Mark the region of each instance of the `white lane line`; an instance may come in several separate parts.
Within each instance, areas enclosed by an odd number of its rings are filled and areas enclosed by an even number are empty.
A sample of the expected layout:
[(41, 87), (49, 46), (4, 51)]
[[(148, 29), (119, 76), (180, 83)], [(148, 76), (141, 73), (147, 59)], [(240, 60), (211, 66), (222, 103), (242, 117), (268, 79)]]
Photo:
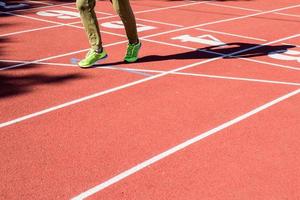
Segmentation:
[(300, 18), (300, 15), (292, 14), (284, 13), (280, 13), (276, 12), (275, 14), (286, 16), (293, 17)]
[(51, 25), (53, 26), (48, 26), (32, 29), (28, 29), (26, 30), (13, 32), (0, 35), (0, 39), (2, 37), (4, 37), (20, 34), (27, 33), (37, 31), (49, 29), (54, 28), (61, 27), (65, 25)]
[[(38, 29), (29, 29), (27, 30), (14, 32), (1, 35), (0, 36), (0, 37), (9, 36), (22, 33), (26, 33), (35, 31), (47, 29), (60, 27), (64, 26), (73, 25), (81, 23), (81, 21), (74, 22), (70, 23), (60, 23), (53, 21), (52, 21), (46, 20), (48, 21), (43, 21), (45, 22), (57, 24), (59, 25), (52, 26), (48, 26), (42, 27)], [(154, 20), (150, 20), (138, 18), (135, 18), (141, 21), (147, 21), (149, 22), (162, 24), (172, 26), (179, 27), (183, 27), (183, 26), (175, 24), (168, 23), (155, 21)], [(111, 18), (118, 17), (118, 15), (111, 15), (111, 13), (110, 16), (100, 17), (96, 19), (100, 20), (107, 19)], [(9, 15), (21, 17), (25, 15), (23, 15), (15, 14), (12, 12), (1, 12)], [(145, 13), (148, 12), (153, 12), (157, 10), (150, 9), (152, 10), (147, 10), (141, 11)], [(77, 10), (75, 7), (67, 6), (63, 6), (63, 7)], [(29, 19), (41, 21), (41, 19), (32, 17), (30, 18), (27, 19)], [(165, 10), (174, 8), (174, 6), (169, 6), (171, 7), (166, 7), (164, 8)], [(194, 5), (195, 3), (191, 4), (183, 4), (182, 6)], [(198, 2), (195, 4), (204, 3), (202, 2)], [(179, 5), (175, 7), (179, 7), (182, 5)], [(45, 6), (48, 7), (54, 7), (52, 6)], [(136, 12), (137, 15), (140, 12)], [(23, 18), (27, 18), (26, 17), (23, 17)], [(53, 5), (56, 6), (58, 5)], [(109, 14), (109, 13), (105, 13), (108, 14)], [(73, 27), (75, 26), (70, 26)]]
[(66, 25), (66, 24), (61, 23), (53, 21), (42, 19), (38, 18), (25, 15), (17, 14), (12, 12), (0, 11), (0, 13), (9, 15), (23, 18), (30, 19), (36, 21), (46, 22), (48, 23)]
[(287, 10), (288, 9), (300, 7), (300, 4), (296, 4), (298, 5), (288, 6), (290, 7), (285, 7), (277, 9), (265, 11), (257, 13), (247, 15), (231, 18), (220, 20), (204, 23), (196, 25), (186, 27), (177, 29), (164, 32), (160, 33), (154, 34), (153, 35), (144, 37), (145, 38), (153, 37), (162, 35), (167, 34), (184, 30), (195, 28), (197, 28), (210, 25), (226, 22), (238, 20), (248, 18), (265, 14), (272, 13), (283, 10)]
[[(134, 13), (136, 14), (145, 13), (150, 13), (163, 10), (167, 10), (181, 7), (194, 6), (192, 5), (202, 4), (206, 2), (204, 1), (199, 1), (201, 2), (190, 3), (177, 5), (175, 6), (164, 7), (164, 8), (151, 9), (139, 11), (135, 11)], [(135, 18), (141, 21), (145, 21), (155, 23), (167, 25), (172, 26), (179, 27), (183, 27), (180, 25), (169, 23), (156, 21), (154, 20), (150, 20), (137, 17)], [(119, 15), (112, 15), (110, 16), (104, 17), (101, 19), (106, 19), (110, 18), (119, 17)], [(76, 9), (76, 8), (68, 6), (64, 6), (64, 7), (77, 10)], [(97, 11), (95, 12), (101, 14), (101, 12)]]
[[(198, 50), (197, 48), (181, 45), (165, 42), (153, 40), (154, 39), (144, 39), (142, 40), (147, 41), (149, 42), (161, 44), (174, 47), (182, 48), (192, 50), (197, 50), (203, 52), (212, 54), (225, 57), (228, 55), (212, 51), (206, 50)], [(276, 67), (288, 69), (299, 71), (300, 71), (300, 68), (298, 67), (294, 67), (286, 65), (283, 65), (275, 63), (264, 61), (257, 60), (252, 58), (245, 58), (237, 56), (230, 56), (233, 58), (244, 60), (246, 60), (252, 62), (268, 65), (274, 67)]]
[[(232, 80), (243, 81), (261, 83), (276, 84), (283, 85), (300, 86), (300, 83), (292, 82), (280, 81), (272, 80), (258, 79), (252, 78), (238, 77), (224, 76), (207, 74), (199, 73), (178, 72), (177, 72), (172, 72), (174, 73), (169, 73), (174, 75), (191, 76), (198, 77), (211, 78), (228, 80)], [(167, 71), (161, 70), (142, 69), (136, 68), (117, 67), (115, 66), (106, 66), (104, 67), (95, 67), (98, 69), (103, 69), (116, 70), (130, 72), (144, 72), (147, 74), (141, 74), (139, 75), (147, 76), (151, 76), (153, 75), (148, 73), (164, 73)], [(77, 65), (73, 64), (60, 63), (42, 62), (38, 62), (34, 64), (41, 65), (59, 66), (72, 67), (78, 67)], [(5, 60), (0, 60), (0, 62), (22, 63), (27, 63), (28, 61)]]
[(74, 2), (70, 3), (56, 4), (49, 5), (43, 6), (42, 6), (31, 8), (20, 9), (12, 11), (9, 11), (15, 13), (22, 11), (29, 11), (42, 9), (49, 8), (57, 7), (65, 5), (64, 6), (75, 4), (74, 3)]
[[(83, 49), (81, 50), (75, 51), (63, 54), (58, 55), (45, 58), (37, 60), (24, 63), (17, 64), (15, 65), (9, 66), (2, 68), (0, 68), (0, 71), (5, 70), (11, 69), (23, 66), (30, 64), (34, 64), (40, 62), (49, 60), (53, 59), (67, 56), (83, 52), (90, 50), (88, 49)], [(128, 42), (127, 40), (122, 40), (124, 41), (121, 41), (105, 45), (103, 46), (106, 47), (112, 46), (116, 45), (121, 44)]]
[(206, 60), (188, 65), (178, 68), (174, 70), (167, 71), (161, 74), (159, 74), (149, 77), (145, 78), (135, 81), (119, 86), (106, 90), (87, 96), (62, 104), (43, 110), (27, 115), (8, 121), (0, 124), (0, 128), (1, 128), (17, 123), (45, 114), (56, 110), (76, 104), (107, 94), (121, 90), (127, 88), (158, 78), (169, 74), (173, 72), (179, 71), (185, 69), (210, 62), (219, 58), (218, 57), (212, 59)]
[[(223, 20), (213, 21), (215, 22), (210, 22), (202, 24), (195, 25), (177, 29), (162, 32), (146, 36), (140, 38), (140, 39), (144, 39), (157, 36), (174, 32), (176, 32), (189, 29), (196, 28), (210, 24), (214, 24), (223, 22), (236, 20), (246, 18), (264, 14), (269, 13), (276, 12), (276, 11), (288, 9), (300, 6), (300, 4), (292, 6), (277, 9), (273, 10), (266, 11), (259, 13), (248, 15), (232, 18), (227, 19)], [(38, 60), (32, 61), (32, 63), (48, 60), (54, 58), (62, 57), (66, 55), (70, 55), (88, 50), (86, 48), (85, 50), (81, 50), (73, 52), (67, 53), (69, 54), (64, 54), (51, 57)], [(18, 64), (20, 65), (7, 66), (9, 67), (1, 68), (0, 70), (12, 69), (13, 68), (23, 66), (27, 64)], [(126, 41), (121, 42), (124, 43), (128, 41)], [(77, 28), (79, 27), (73, 26)]]
[[(217, 57), (198, 62), (181, 67), (172, 70), (166, 71), (166, 72), (142, 79), (135, 81), (119, 86), (103, 91), (98, 92), (91, 95), (80, 98), (66, 103), (55, 106), (50, 108), (17, 118), (0, 124), (0, 128), (2, 128), (19, 122), (51, 112), (65, 107), (69, 106), (101, 96), (110, 93), (118, 91), (127, 88), (158, 78), (176, 72), (197, 66), (217, 60), (223, 58), (223, 56), (218, 56), (220, 57)], [(253, 47), (228, 54), (225, 56), (233, 56), (237, 54), (255, 49), (261, 48), (263, 45), (259, 45)], [(290, 39), (295, 38), (300, 36), (300, 34), (295, 34), (297, 35), (288, 36), (290, 37), (281, 38), (277, 40), (266, 43), (264, 45), (267, 45), (279, 42)], [(35, 61), (37, 62), (44, 61), (46, 60), (38, 60), (40, 61)]]
[(168, 23), (159, 21), (151, 20), (140, 18), (136, 18), (137, 20), (142, 21), (154, 23), (159, 24), (171, 26), (178, 27), (185, 27), (182, 25), (180, 25), (172, 23)]
[[(207, 74), (199, 73), (178, 72), (174, 72), (169, 74), (178, 75), (188, 76), (203, 77), (221, 79), (232, 80), (245, 81), (262, 83), (279, 84), (283, 85), (300, 86), (300, 83), (292, 82), (281, 81), (271, 80), (258, 79), (250, 78), (239, 77), (223, 76)], [(117, 67), (115, 66), (107, 66), (103, 67), (95, 67), (98, 69), (103, 69), (116, 70), (140, 72), (153, 73), (164, 73), (167, 71), (161, 70), (142, 69), (136, 68)], [(78, 67), (77, 65), (73, 64), (60, 63), (42, 62), (38, 62), (34, 64), (41, 65), (61, 66), (70, 67)], [(0, 62), (22, 63), (29, 63), (29, 61), (6, 60), (0, 60)], [(150, 76), (150, 74), (140, 74), (143, 75)]]
[[(171, 9), (185, 7), (194, 5), (201, 4), (205, 3), (205, 1), (199, 1), (201, 2), (197, 1), (199, 2), (190, 3), (182, 4), (174, 6), (167, 7), (169, 8), (167, 9)], [(164, 8), (158, 8), (152, 9), (141, 11), (134, 12), (136, 13), (137, 13), (137, 14), (150, 12), (157, 11), (167, 10), (166, 7)]]
[(196, 28), (196, 30), (198, 30), (208, 32), (220, 34), (225, 35), (237, 37), (241, 38), (254, 40), (259, 41), (266, 42), (267, 40), (255, 37), (251, 37), (242, 35), (229, 33), (220, 31), (217, 31), (209, 29), (200, 28)]
[(41, 4), (49, 6), (53, 6), (54, 4), (46, 2), (39, 1), (35, 0), (34, 1), (30, 0), (28, 2), (39, 4)]
[(196, 143), (205, 138), (221, 131), (240, 122), (241, 121), (246, 119), (279, 103), (287, 99), (300, 93), (300, 88), (294, 91), (273, 100), (246, 113), (238, 117), (224, 123), (206, 132), (200, 134), (195, 137), (190, 139), (159, 154), (143, 162), (142, 162), (127, 170), (122, 172), (121, 173), (94, 187), (70, 199), (72, 200), (82, 200), (97, 193), (106, 188), (136, 173), (149, 166), (154, 164), (163, 159)]
[[(300, 68), (290, 66), (286, 65), (283, 65), (275, 63), (265, 61), (261, 61), (249, 58), (240, 58), (236, 57), (239, 59), (250, 61), (254, 62), (268, 65), (273, 66), (289, 69), (296, 70), (300, 70)], [(228, 33), (217, 31), (200, 28), (196, 28), (196, 29), (205, 31), (210, 32), (218, 33), (221, 34), (234, 36), (243, 38), (247, 38), (255, 40), (263, 41), (267, 41), (266, 40), (258, 38), (252, 38), (245, 36)], [(189, 47), (184, 46), (180, 45), (169, 44), (171, 43), (159, 42), (162, 44), (180, 47), (183, 48), (189, 48)], [(104, 33), (118, 36), (125, 37), (127, 36), (120, 34), (118, 34), (106, 31), (101, 31)], [(21, 64), (17, 66), (11, 66), (4, 68), (0, 69), (0, 71), (2, 70), (14, 68), (15, 67), (23, 66), (25, 65)], [(79, 22), (74, 22), (69, 24), (55, 25), (52, 27), (59, 27), (61, 26), (74, 24)], [(147, 41), (154, 42), (158, 43), (158, 41), (143, 39), (141, 39)], [(29, 62), (26, 64), (35, 63), (33, 62)], [(83, 27), (75, 26), (77, 28), (81, 28)], [(214, 53), (215, 55), (215, 52), (211, 52), (209, 53)], [(190, 49), (194, 49), (192, 48), (190, 48)], [(74, 52), (77, 53), (79, 52)], [(74, 27), (73, 25), (72, 27)], [(46, 26), (45, 28), (47, 28)]]
[[(97, 11), (96, 13), (102, 14), (105, 15), (112, 16), (113, 14), (105, 12)], [(61, 7), (69, 9), (73, 9), (77, 10), (77, 8), (75, 7), (67, 6), (63, 6)]]
[(216, 3), (210, 3), (206, 2), (205, 4), (219, 7), (228, 8), (242, 10), (256, 12), (262, 12), (262, 10), (247, 8), (237, 6), (227, 5), (220, 4)]
[[(221, 7), (231, 8), (234, 9), (243, 10), (257, 12), (261, 12), (262, 10), (247, 8), (236, 6), (225, 5), (216, 3), (205, 3), (205, 4)], [(288, 16), (292, 17), (296, 17), (299, 18), (300, 16), (300, 15), (291, 14), (278, 12), (276, 12), (273, 14)]]

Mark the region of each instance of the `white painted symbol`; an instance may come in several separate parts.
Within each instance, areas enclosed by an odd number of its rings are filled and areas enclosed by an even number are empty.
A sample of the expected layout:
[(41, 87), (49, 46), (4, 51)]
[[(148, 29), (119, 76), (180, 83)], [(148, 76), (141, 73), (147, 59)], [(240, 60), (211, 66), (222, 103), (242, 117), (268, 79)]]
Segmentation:
[(268, 56), (272, 58), (281, 60), (290, 61), (296, 61), (300, 62), (300, 51), (290, 50), (286, 50), (288, 51), (277, 51), (269, 53), (269, 55)]
[(190, 42), (199, 43), (201, 44), (215, 46), (219, 45), (223, 45), (226, 43), (224, 43), (218, 39), (211, 35), (203, 35), (194, 37), (187, 34), (185, 35), (183, 35), (171, 38), (173, 40), (180, 40), (182, 42)]
[[(123, 23), (121, 22), (123, 21), (112, 21), (110, 22), (106, 22), (101, 24), (101, 26), (108, 28), (117, 29), (123, 29), (124, 27)], [(137, 31), (139, 32), (151, 30), (156, 28), (157, 27), (146, 25), (140, 24), (136, 24), (137, 26)]]
[(19, 4), (14, 4), (8, 5), (4, 2), (1, 2), (0, 0), (0, 7), (3, 7), (5, 9), (19, 9), (29, 6), (26, 4), (21, 3)]
[(37, 12), (37, 15), (48, 17), (55, 17), (59, 19), (72, 19), (79, 18), (80, 16), (78, 12), (69, 11), (61, 10), (46, 10), (48, 11), (43, 11)]

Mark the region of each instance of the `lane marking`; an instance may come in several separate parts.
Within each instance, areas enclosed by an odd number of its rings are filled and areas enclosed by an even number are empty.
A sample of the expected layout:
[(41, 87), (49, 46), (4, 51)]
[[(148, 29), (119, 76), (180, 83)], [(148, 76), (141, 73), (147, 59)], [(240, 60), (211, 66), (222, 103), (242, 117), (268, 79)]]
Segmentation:
[(159, 24), (171, 26), (178, 27), (183, 27), (185, 26), (171, 23), (163, 22), (152, 20), (144, 19), (140, 18), (136, 18), (137, 20), (142, 21), (154, 23)]
[[(286, 65), (279, 64), (270, 62), (257, 60), (252, 58), (245, 58), (237, 56), (230, 56), (233, 58), (244, 60), (251, 62), (253, 62), (268, 65), (274, 67), (278, 67), (288, 69), (295, 70), (299, 71), (300, 69), (299, 67), (294, 67)], [(174, 47), (182, 48), (192, 50), (197, 50), (197, 48), (195, 48), (187, 46), (170, 43), (166, 42), (158, 41), (151, 39), (142, 39), (145, 41), (161, 44)], [(213, 51), (205, 50), (198, 50), (207, 53), (208, 53), (221, 56), (227, 56), (226, 54), (218, 53)]]
[(260, 12), (258, 13), (241, 16), (237, 17), (220, 20), (209, 22), (201, 24), (190, 26), (173, 30), (168, 31), (160, 33), (154, 34), (153, 35), (144, 37), (145, 38), (153, 37), (162, 35), (167, 34), (184, 30), (195, 28), (197, 28), (209, 25), (221, 23), (225, 22), (238, 20), (247, 18), (261, 15), (275, 12), (283, 10), (287, 10), (288, 9), (300, 7), (300, 4), (295, 5), (272, 10)]
[(39, 4), (42, 4), (50, 6), (54, 5), (54, 4), (40, 1), (34, 0), (35, 1), (31, 0), (28, 0), (28, 2)]
[[(141, 39), (145, 39), (151, 37), (157, 36), (174, 32), (176, 32), (193, 28), (197, 28), (201, 26), (204, 26), (210, 24), (214, 24), (223, 22), (236, 20), (246, 18), (264, 14), (269, 13), (276, 12), (276, 11), (288, 9), (300, 6), (300, 4), (292, 6), (277, 9), (273, 10), (266, 11), (259, 13), (237, 17), (231, 18), (224, 20), (220, 20), (212, 22), (205, 23), (182, 28), (176, 29), (170, 31), (166, 31), (155, 34), (150, 35), (139, 38)], [(66, 55), (70, 55), (81, 52), (87, 51), (87, 49), (83, 49), (85, 50), (82, 50), (71, 52), (67, 54), (63, 54), (55, 56), (37, 60), (31, 62), (33, 63), (41, 61), (49, 60), (49, 59), (61, 57)], [(1, 68), (0, 71), (3, 70), (10, 69), (26, 65), (27, 64), (19, 64), (21, 65), (17, 65), (9, 66), (5, 68)], [(122, 42), (123, 43), (127, 42), (127, 40)], [(77, 28), (79, 27), (73, 26)]]
[[(95, 12), (101, 14), (105, 15), (112, 16), (113, 14), (105, 12), (99, 11)], [(73, 9), (73, 10), (77, 10), (77, 8), (76, 7), (66, 6), (62, 6), (62, 8)], [(96, 10), (96, 7), (95, 8)]]
[[(266, 83), (279, 84), (295, 86), (300, 86), (300, 83), (292, 82), (279, 81), (273, 80), (258, 79), (239, 77), (223, 76), (207, 74), (199, 73), (178, 72), (170, 73), (170, 74), (188, 76), (202, 77), (213, 78), (221, 79), (236, 80), (244, 81), (257, 82)], [(148, 73), (163, 73), (167, 71), (161, 70), (142, 69), (136, 68), (130, 68), (120, 67), (110, 66), (106, 66), (104, 67), (95, 67), (95, 69), (105, 69), (116, 70), (120, 70), (128, 72), (132, 71), (135, 72), (146, 72), (146, 74), (143, 73), (138, 75), (148, 76), (152, 76), (153, 75)], [(74, 67), (79, 67), (75, 64), (58, 63), (44, 62), (38, 62), (34, 64), (41, 65), (59, 66)], [(6, 60), (0, 60), (0, 62), (22, 63), (28, 63), (29, 61)]]
[(214, 33), (225, 35), (237, 37), (241, 38), (254, 40), (259, 41), (266, 42), (267, 40), (255, 37), (251, 37), (242, 35), (229, 33), (220, 31), (217, 31), (209, 29), (200, 28), (196, 28), (196, 30), (204, 31)]
[(37, 31), (49, 29), (54, 28), (61, 27), (65, 25), (51, 25), (53, 26), (48, 26), (32, 29), (28, 29), (26, 30), (13, 32), (0, 35), (0, 39), (2, 37), (5, 37), (19, 34), (32, 32)]
[[(236, 6), (224, 5), (216, 3), (205, 3), (205, 4), (221, 7), (232, 8), (234, 9), (243, 10), (257, 12), (261, 12), (262, 10), (247, 8)], [(273, 14), (288, 16), (292, 17), (296, 17), (299, 18), (300, 16), (300, 15), (291, 14), (278, 12), (276, 12)]]
[[(173, 72), (172, 75), (192, 76), (197, 77), (212, 78), (230, 80), (244, 81), (251, 82), (261, 83), (276, 84), (285, 85), (296, 86), (300, 86), (300, 83), (292, 82), (280, 81), (272, 80), (260, 79), (250, 78), (240, 77), (224, 76), (208, 74), (200, 73), (179, 72)], [(139, 75), (148, 76), (154, 75), (149, 73), (163, 73), (167, 71), (163, 70), (154, 70), (148, 69), (130, 68), (114, 66), (106, 66), (104, 67), (95, 67), (95, 69), (98, 69), (103, 70), (101, 69), (116, 70), (123, 71), (131, 73), (135, 73)], [(41, 65), (59, 66), (70, 67), (79, 67), (75, 64), (58, 63), (44, 62), (38, 62), (34, 64)], [(0, 60), (0, 62), (22, 63), (25, 63), (29, 61), (26, 61), (6, 60)]]
[[(0, 71), (5, 70), (11, 69), (19, 67), (28, 65), (29, 64), (33, 64), (43, 61), (51, 60), (52, 59), (59, 58), (75, 54), (88, 51), (90, 49), (82, 49), (80, 50), (67, 53), (54, 56), (48, 57), (41, 59), (24, 63), (14, 65), (5, 67), (4, 68), (0, 68)], [(122, 40), (124, 41), (121, 41), (104, 45), (104, 47), (114, 46), (115, 45), (122, 44), (128, 42), (127, 40)]]
[[(297, 70), (299, 70), (300, 69), (295, 67), (284, 65), (283, 65), (275, 63), (263, 61), (259, 61), (254, 59), (248, 58), (238, 58), (241, 59), (246, 60), (258, 63), (265, 64), (278, 67), (290, 69)], [(206, 29), (197, 28), (197, 29), (202, 30), (213, 32), (219, 33), (222, 34), (230, 35), (240, 37), (246, 37), (244, 36), (238, 35), (227, 33), (216, 31), (214, 31)], [(102, 31), (103, 33), (110, 34), (123, 37), (127, 37), (125, 35), (113, 33), (112, 32)], [(20, 65), (16, 66), (8, 66), (10, 67), (0, 69), (0, 71), (2, 70), (14, 68), (14, 67), (25, 66), (23, 65)], [(66, 24), (61, 24), (63, 25), (55, 25), (55, 27), (63, 26)], [(251, 38), (254, 39), (263, 41), (263, 39), (255, 38)], [(81, 28), (83, 27), (76, 26), (76, 28)], [(74, 23), (70, 23), (73, 24), (78, 23), (76, 22)], [(28, 64), (30, 64), (29, 62)]]
[(235, 6), (230, 5), (226, 5), (215, 3), (207, 3), (206, 1), (205, 5), (206, 4), (219, 7), (229, 8), (241, 10), (256, 12), (262, 12), (262, 10), (247, 8)]
[[(23, 9), (16, 10), (14, 11), (9, 11), (13, 13), (16, 12), (25, 11), (29, 11), (41, 9), (56, 7), (59, 7), (65, 5), (65, 6), (74, 4), (74, 2), (70, 3), (56, 4), (55, 4), (43, 6), (31, 8)], [(30, 1), (33, 2), (35, 1)]]
[(282, 96), (252, 110), (238, 117), (224, 123), (206, 132), (202, 133), (198, 135), (163, 152), (153, 157), (138, 164), (131, 168), (126, 170), (115, 176), (103, 182), (72, 198), (70, 200), (82, 200), (93, 195), (114, 184), (138, 172), (147, 167), (156, 163), (161, 160), (198, 142), (208, 137), (240, 122), (241, 121), (246, 119), (279, 103), (283, 101), (300, 93), (300, 88), (294, 91)]
[[(223, 58), (223, 56), (218, 56), (220, 57), (217, 57), (194, 63), (184, 66), (155, 75), (135, 81), (119, 86), (106, 90), (96, 93), (62, 104), (43, 110), (27, 115), (8, 121), (0, 124), (0, 128), (1, 128), (17, 123), (21, 122), (25, 120), (45, 114), (62, 108), (76, 104), (107, 94), (121, 90), (130, 87), (161, 77), (176, 72), (197, 66), (217, 60)], [(263, 47), (263, 45), (267, 45), (294, 38), (299, 37), (300, 35), (300, 34), (296, 34), (288, 37), (283, 38), (260, 45), (245, 49), (225, 55), (228, 56), (232, 56), (237, 55), (244, 52), (249, 51)], [(38, 60), (41, 61), (45, 61), (43, 60)], [(27, 64), (22, 64), (25, 65)]]
[[(1, 35), (0, 36), (0, 37), (9, 36), (16, 34), (31, 32), (41, 30), (52, 28), (62, 27), (63, 26), (73, 25), (81, 23), (81, 21), (76, 21), (78, 22), (66, 23), (59, 23), (59, 25), (52, 26), (48, 26), (42, 27), (39, 29), (29, 29), (27, 30), (14, 32)], [(160, 22), (152, 20), (143, 19), (139, 18), (135, 18), (141, 21), (146, 21), (154, 23), (168, 25), (178, 27), (183, 27), (180, 25), (172, 24), (170, 23)], [(118, 17), (118, 15), (113, 15), (109, 14), (112, 16), (100, 17), (96, 19), (100, 20), (107, 19), (111, 18)], [(11, 14), (9, 15), (21, 17), (24, 15), (12, 15), (15, 13), (11, 12), (7, 12), (6, 14)], [(143, 11), (144, 13), (149, 12), (153, 12), (156, 10), (151, 9), (149, 10), (145, 10)], [(75, 7), (65, 6), (61, 6), (63, 7), (77, 10)], [(51, 21), (45, 21), (49, 23), (53, 23), (57, 24), (59, 22)], [(174, 8), (174, 6), (169, 6), (171, 7), (166, 7), (163, 9), (170, 9)], [(59, 5), (55, 5), (51, 6), (46, 6), (42, 8), (54, 7)], [(191, 4), (183, 4), (182, 6), (194, 5), (195, 3)], [(30, 18), (33, 20), (37, 20), (40, 21), (39, 18), (33, 18), (35, 19)], [(195, 4), (203, 3), (205, 2), (198, 2)], [(182, 5), (179, 5), (175, 7), (180, 7)], [(137, 14), (142, 11), (138, 11)], [(96, 13), (102, 13), (100, 12), (96, 11), (98, 12)], [(108, 14), (110, 13), (105, 13)], [(70, 4), (69, 2), (68, 4)], [(72, 27), (74, 26), (70, 26)]]

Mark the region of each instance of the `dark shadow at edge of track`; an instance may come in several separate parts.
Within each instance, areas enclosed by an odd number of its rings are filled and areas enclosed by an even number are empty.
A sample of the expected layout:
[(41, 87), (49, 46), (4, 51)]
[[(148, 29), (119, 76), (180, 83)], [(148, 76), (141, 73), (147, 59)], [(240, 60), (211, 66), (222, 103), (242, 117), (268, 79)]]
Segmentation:
[[(71, 80), (82, 78), (84, 78), (84, 76), (78, 73), (66, 74), (67, 75), (52, 76), (44, 74), (36, 74), (38, 73), (33, 74), (21, 75), (14, 73), (15, 74), (1, 73), (0, 76), (0, 100), (3, 99), (8, 98), (27, 93), (32, 91), (31, 87), (34, 86), (45, 84), (54, 84), (58, 85)], [(26, 69), (34, 67), (33, 64), (28, 64), (30, 65), (26, 65)], [(2, 64), (4, 63), (0, 63), (0, 67)], [(6, 71), (10, 71), (12, 70), (8, 70)], [(8, 65), (7, 63), (4, 64)]]
[[(280, 45), (274, 46), (264, 45), (260, 47), (253, 50), (246, 51), (242, 53), (238, 54), (234, 54), (234, 56), (225, 56), (233, 53), (241, 51), (259, 46), (259, 44), (242, 43), (236, 42), (238, 43), (228, 43), (223, 45), (215, 46), (211, 46), (203, 48), (198, 49), (194, 51), (190, 51), (177, 54), (165, 55), (150, 55), (139, 58), (138, 63), (155, 62), (160, 61), (173, 60), (196, 59), (209, 59), (213, 58), (220, 57), (220, 54), (224, 54), (223, 59), (249, 58), (254, 57), (265, 56), (273, 53), (284, 52), (291, 48), (296, 47), (292, 45)], [(124, 60), (119, 62), (99, 64), (94, 67), (116, 66), (115, 65), (125, 64)]]

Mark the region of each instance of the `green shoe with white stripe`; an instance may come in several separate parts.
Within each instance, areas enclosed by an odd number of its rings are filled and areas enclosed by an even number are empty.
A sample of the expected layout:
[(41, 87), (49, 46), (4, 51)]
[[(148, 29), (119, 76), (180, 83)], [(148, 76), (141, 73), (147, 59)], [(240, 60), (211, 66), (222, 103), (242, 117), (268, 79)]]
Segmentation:
[(124, 56), (124, 61), (127, 62), (131, 63), (137, 61), (138, 57), (138, 54), (141, 47), (141, 43), (140, 41), (136, 44), (131, 44), (129, 43), (127, 47), (127, 51), (125, 57)]

